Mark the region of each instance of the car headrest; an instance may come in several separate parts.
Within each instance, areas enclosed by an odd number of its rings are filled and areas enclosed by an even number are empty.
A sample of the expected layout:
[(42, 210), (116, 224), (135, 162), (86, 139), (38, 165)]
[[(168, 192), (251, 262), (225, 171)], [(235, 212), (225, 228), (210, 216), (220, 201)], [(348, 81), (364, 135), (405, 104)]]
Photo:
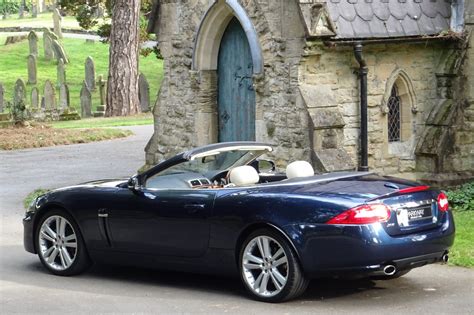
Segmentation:
[(310, 163), (309, 163), (305, 161), (294, 161), (287, 166), (286, 171), (286, 175), (288, 179), (301, 177), (305, 177), (314, 176), (314, 170)]
[(245, 165), (247, 166), (241, 166), (233, 168), (230, 172), (230, 182), (236, 185), (237, 186), (244, 186), (253, 185), (259, 182), (259, 176), (256, 170), (251, 166)]

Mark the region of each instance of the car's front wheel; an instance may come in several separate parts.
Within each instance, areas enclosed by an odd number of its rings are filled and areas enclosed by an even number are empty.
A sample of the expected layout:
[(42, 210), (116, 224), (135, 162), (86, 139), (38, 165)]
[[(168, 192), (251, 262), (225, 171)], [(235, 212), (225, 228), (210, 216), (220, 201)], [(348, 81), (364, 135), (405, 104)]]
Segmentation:
[(54, 210), (45, 214), (41, 219), (36, 230), (37, 251), (41, 262), (50, 272), (57, 275), (66, 276), (78, 274), (86, 270), (90, 265), (90, 260), (88, 256), (82, 236), (77, 225), (69, 214), (62, 210)]
[(244, 242), (241, 249), (239, 258), (239, 264), (241, 277), (244, 284), (247, 289), (255, 299), (266, 302), (280, 302), (294, 298), (302, 294), (308, 285), (308, 281), (305, 277), (302, 271), (295, 253), (287, 241), (280, 234), (268, 229), (260, 229), (250, 234)]

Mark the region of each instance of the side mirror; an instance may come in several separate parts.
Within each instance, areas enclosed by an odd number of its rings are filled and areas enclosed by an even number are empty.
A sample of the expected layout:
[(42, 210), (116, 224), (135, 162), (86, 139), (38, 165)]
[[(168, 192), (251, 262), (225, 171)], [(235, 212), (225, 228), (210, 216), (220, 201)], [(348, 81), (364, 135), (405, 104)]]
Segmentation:
[(260, 159), (262, 160), (258, 160), (258, 171), (261, 173), (270, 173), (275, 172), (276, 168), (276, 166), (274, 162), (270, 160)]
[(132, 190), (133, 191), (139, 191), (141, 187), (139, 183), (139, 181), (137, 177), (135, 176), (133, 176), (128, 180), (127, 185), (128, 189)]

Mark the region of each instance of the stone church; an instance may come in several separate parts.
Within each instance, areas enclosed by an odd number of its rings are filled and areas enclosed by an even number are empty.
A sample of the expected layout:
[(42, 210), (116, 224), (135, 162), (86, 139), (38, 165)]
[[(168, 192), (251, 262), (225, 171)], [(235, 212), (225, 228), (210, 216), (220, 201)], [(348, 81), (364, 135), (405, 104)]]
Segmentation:
[(474, 23), (474, 1), (468, 0), (160, 0), (155, 3), (150, 19), (149, 32), (156, 33), (164, 63), (164, 78), (154, 110), (155, 132), (146, 149), (147, 164), (151, 165), (170, 155), (191, 147), (222, 141), (254, 140), (276, 145), (274, 160), (281, 167), (294, 160), (308, 160), (320, 172), (358, 169), (440, 183), (455, 183), (474, 178), (474, 38), (470, 36)]

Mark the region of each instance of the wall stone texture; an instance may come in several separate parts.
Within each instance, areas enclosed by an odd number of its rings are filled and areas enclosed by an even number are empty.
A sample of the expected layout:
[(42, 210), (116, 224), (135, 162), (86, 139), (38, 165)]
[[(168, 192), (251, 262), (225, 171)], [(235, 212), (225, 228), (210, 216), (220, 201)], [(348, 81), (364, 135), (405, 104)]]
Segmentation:
[[(381, 173), (428, 181), (453, 182), (474, 177), (474, 36), (468, 36), (473, 30), (474, 6), (467, 4), (466, 9), (466, 40), (428, 40), (421, 42), (404, 42), (377, 44), (363, 44), (363, 55), (368, 65), (368, 106), (369, 166), (371, 170)], [(359, 82), (357, 72), (359, 65), (354, 58), (353, 45), (328, 45), (322, 40), (305, 40), (304, 21), (300, 18), (296, 1), (243, 0), (239, 1), (255, 28), (262, 51), (263, 72), (253, 76), (256, 95), (256, 140), (276, 144), (274, 156), (278, 167), (284, 167), (288, 162), (300, 159), (310, 161), (319, 172), (356, 169), (358, 164), (360, 118), (359, 113)], [(154, 111), (156, 132), (146, 147), (146, 165), (152, 165), (180, 151), (217, 141), (217, 72), (213, 69), (196, 69), (193, 65), (193, 52), (199, 26), (212, 1), (206, 0), (179, 1), (175, 0), (161, 0), (155, 30), (158, 34), (160, 49), (164, 59), (164, 77)], [(398, 87), (402, 105), (402, 141), (389, 143), (387, 131), (387, 100), (394, 82)]]

